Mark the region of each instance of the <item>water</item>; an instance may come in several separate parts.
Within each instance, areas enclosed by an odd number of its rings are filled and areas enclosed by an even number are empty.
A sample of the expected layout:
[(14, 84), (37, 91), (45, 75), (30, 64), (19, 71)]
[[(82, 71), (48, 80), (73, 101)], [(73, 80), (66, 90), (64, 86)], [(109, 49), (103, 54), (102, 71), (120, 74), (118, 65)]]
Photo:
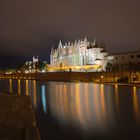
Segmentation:
[(110, 138), (122, 139), (126, 138), (135, 137), (135, 139), (140, 137), (140, 88), (136, 87), (98, 84), (88, 83), (57, 82), (42, 82), (23, 80), (0, 80), (0, 92), (6, 92), (10, 94), (22, 94), (31, 95), (32, 103), (37, 123), (40, 133), (42, 140), (77, 140), (90, 140)]

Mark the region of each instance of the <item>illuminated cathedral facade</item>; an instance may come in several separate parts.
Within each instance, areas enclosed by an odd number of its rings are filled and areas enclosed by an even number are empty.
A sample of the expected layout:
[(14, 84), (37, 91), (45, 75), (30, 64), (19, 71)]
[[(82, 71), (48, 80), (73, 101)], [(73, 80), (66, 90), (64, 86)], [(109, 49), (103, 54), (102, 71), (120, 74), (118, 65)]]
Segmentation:
[(61, 41), (59, 41), (58, 48), (56, 49), (52, 48), (50, 56), (50, 62), (52, 70), (53, 71), (65, 70), (66, 71), (104, 71), (107, 63), (107, 58), (106, 56), (108, 55), (105, 49), (105, 47), (104, 43), (97, 43), (96, 39), (92, 42), (88, 41), (86, 37), (82, 40), (80, 40), (73, 42), (75, 43), (68, 42), (63, 45)]

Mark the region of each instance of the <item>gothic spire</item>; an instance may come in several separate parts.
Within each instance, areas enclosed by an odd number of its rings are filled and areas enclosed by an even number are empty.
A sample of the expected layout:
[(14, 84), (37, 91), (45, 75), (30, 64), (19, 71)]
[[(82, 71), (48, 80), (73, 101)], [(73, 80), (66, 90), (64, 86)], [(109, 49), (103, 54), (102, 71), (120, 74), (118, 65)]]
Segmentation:
[(80, 43), (80, 39), (78, 39), (78, 43)]
[(60, 39), (58, 46), (58, 48), (62, 48), (62, 46), (63, 48), (62, 43)]
[(54, 49), (52, 44), (51, 53), (52, 55), (54, 53)]
[(74, 44), (76, 45), (77, 44), (77, 40), (75, 40)]
[(96, 38), (94, 40), (93, 46), (96, 46), (97, 45)]
[(85, 35), (84, 41), (87, 41), (87, 37)]

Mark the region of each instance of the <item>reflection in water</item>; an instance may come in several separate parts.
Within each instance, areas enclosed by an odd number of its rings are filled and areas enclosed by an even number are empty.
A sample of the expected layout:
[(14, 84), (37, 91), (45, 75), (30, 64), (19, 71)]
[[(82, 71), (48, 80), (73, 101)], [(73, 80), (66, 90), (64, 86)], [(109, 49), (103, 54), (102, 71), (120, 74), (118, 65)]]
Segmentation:
[(9, 83), (10, 81), (9, 88), (9, 92), (12, 93), (12, 79), (10, 79)]
[(64, 103), (64, 107), (65, 115), (66, 113), (65, 119), (67, 119), (69, 114), (68, 109), (68, 102), (67, 98), (68, 100), (67, 95), (67, 87), (65, 83), (63, 86), (63, 91), (64, 95), (63, 93)]
[[(42, 85), (42, 82), (31, 81), (25, 80), (18, 80), (18, 82), (13, 81), (8, 79), (5, 86), (0, 86), (0, 91), (3, 87), (11, 91), (9, 92), (15, 91), (21, 94), (31, 95), (31, 96), (36, 117), (39, 124), (39, 128), (41, 132), (44, 136), (45, 129), (49, 129), (50, 125), (43, 125), (49, 117), (49, 121), (54, 121), (53, 123), (57, 124), (51, 127), (55, 132), (58, 124), (60, 129), (80, 130), (75, 132), (79, 132), (85, 136), (98, 136), (98, 134), (102, 136), (107, 135), (119, 134), (127, 135), (132, 129), (132, 135), (135, 130), (139, 130), (135, 133), (139, 132), (140, 112), (140, 102), (139, 104), (140, 96), (140, 88), (133, 87), (133, 94), (132, 89), (128, 86), (109, 85), (88, 83), (56, 82), (49, 82)], [(50, 113), (47, 113), (48, 109)], [(65, 135), (64, 133), (59, 135)]]
[(139, 107), (138, 96), (136, 91), (136, 87), (133, 87), (133, 101), (134, 113), (135, 117), (138, 122), (140, 121), (140, 116)]
[(43, 85), (41, 86), (42, 96), (42, 105), (44, 113), (47, 113), (46, 100), (45, 85)]
[[(75, 95), (75, 104), (74, 102), (75, 106), (74, 108), (76, 108), (75, 112), (77, 120), (78, 121), (82, 123), (80, 124), (84, 124), (84, 119), (82, 113), (82, 112), (81, 108), (82, 110), (81, 105), (81, 101), (80, 90), (78, 82), (76, 85), (75, 83), (75, 93), (74, 91)], [(72, 107), (72, 109), (73, 109), (73, 108)]]
[(37, 91), (36, 86), (36, 81), (34, 79), (33, 84), (33, 104), (36, 109), (37, 105), (37, 92), (36, 89)]
[(102, 83), (100, 87), (101, 99), (101, 110), (103, 118), (104, 121), (106, 118), (106, 108), (105, 97), (104, 93), (105, 95), (104, 90), (104, 85)]
[(99, 98), (98, 85), (95, 84), (93, 88), (93, 98), (94, 102), (93, 100), (94, 106), (95, 116), (94, 116), (96, 120), (96, 121), (100, 122), (100, 118), (99, 107), (100, 109), (99, 103), (98, 96)]
[[(109, 128), (111, 123), (113, 123), (109, 121), (114, 121), (114, 115), (112, 115), (113, 111), (112, 110), (114, 109), (110, 109), (114, 106), (109, 106), (108, 113), (106, 109), (107, 107), (104, 90), (104, 85), (90, 84), (92, 85), (85, 83), (78, 83), (72, 84), (74, 83), (68, 84), (58, 83), (51, 86), (49, 87), (49, 91), (51, 91), (50, 96), (49, 102), (50, 104), (50, 110), (54, 117), (60, 121), (64, 123), (73, 124), (77, 127), (86, 131), (89, 132), (94, 130), (94, 132), (103, 132), (107, 131), (107, 127)], [(108, 99), (108, 102), (112, 97), (110, 93), (110, 96), (106, 95)]]
[(118, 112), (119, 113), (120, 113), (119, 100), (118, 90), (118, 86), (119, 85), (115, 84), (115, 98), (116, 108)]
[(19, 78), (18, 81), (18, 94), (21, 94), (21, 82)]
[(26, 80), (26, 92), (25, 90), (26, 95), (29, 95), (29, 82), (30, 81)]
[[(90, 104), (89, 100), (90, 96), (89, 98), (90, 94), (89, 93), (88, 83), (83, 84), (85, 85), (84, 87), (84, 91), (83, 95), (84, 93), (85, 104), (85, 108), (87, 111), (86, 118), (89, 118), (91, 116), (90, 111), (91, 113), (90, 108)], [(82, 107), (81, 106), (81, 108), (82, 108)]]

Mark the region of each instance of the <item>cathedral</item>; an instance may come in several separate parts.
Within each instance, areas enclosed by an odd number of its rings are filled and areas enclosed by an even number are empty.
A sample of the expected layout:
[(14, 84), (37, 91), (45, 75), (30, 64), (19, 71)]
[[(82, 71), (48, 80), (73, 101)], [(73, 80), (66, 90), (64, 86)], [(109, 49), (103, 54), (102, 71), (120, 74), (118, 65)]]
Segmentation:
[(54, 71), (58, 71), (62, 70), (67, 71), (104, 71), (107, 63), (107, 57), (105, 57), (109, 54), (106, 52), (105, 45), (104, 43), (97, 43), (96, 39), (92, 42), (88, 41), (86, 37), (82, 40), (80, 40), (73, 42), (75, 43), (68, 42), (63, 45), (61, 41), (59, 41), (58, 48), (56, 49), (52, 48), (50, 56), (50, 60), (51, 70)]

